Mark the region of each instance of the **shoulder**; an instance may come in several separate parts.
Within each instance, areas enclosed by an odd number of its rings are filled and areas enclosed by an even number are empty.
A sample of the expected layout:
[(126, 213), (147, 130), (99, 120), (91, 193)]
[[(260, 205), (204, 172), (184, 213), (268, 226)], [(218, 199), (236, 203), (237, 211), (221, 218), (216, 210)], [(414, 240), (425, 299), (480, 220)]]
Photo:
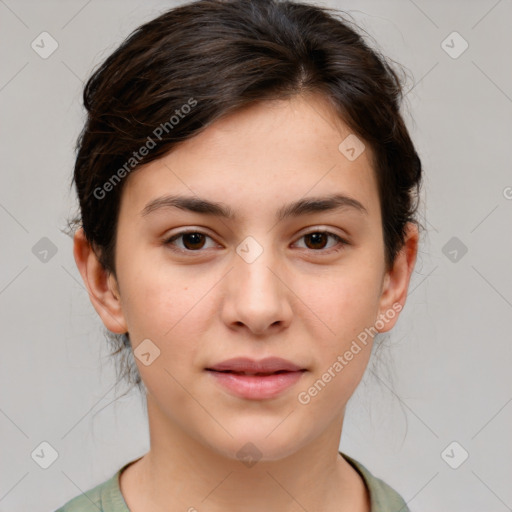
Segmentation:
[(381, 479), (375, 476), (361, 463), (345, 454), (340, 452), (341, 455), (356, 469), (363, 479), (369, 491), (371, 504), (371, 512), (411, 512), (402, 497), (390, 486)]
[(75, 497), (67, 502), (55, 512), (94, 512), (103, 511), (101, 500), (101, 494), (104, 487), (108, 481), (102, 483), (91, 489)]
[(111, 504), (113, 493), (117, 486), (117, 482), (118, 472), (110, 478), (87, 491), (76, 496), (67, 502), (55, 512), (124, 512), (125, 508), (112, 508)]

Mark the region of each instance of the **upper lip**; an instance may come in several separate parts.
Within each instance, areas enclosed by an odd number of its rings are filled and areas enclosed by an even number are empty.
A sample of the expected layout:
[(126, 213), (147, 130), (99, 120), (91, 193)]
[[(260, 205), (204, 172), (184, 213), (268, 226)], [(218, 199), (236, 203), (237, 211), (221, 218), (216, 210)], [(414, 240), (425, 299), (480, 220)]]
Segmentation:
[(273, 373), (279, 371), (301, 371), (305, 369), (285, 359), (277, 357), (270, 357), (262, 359), (258, 361), (244, 357), (238, 357), (223, 361), (210, 367), (205, 370), (243, 372), (250, 373)]

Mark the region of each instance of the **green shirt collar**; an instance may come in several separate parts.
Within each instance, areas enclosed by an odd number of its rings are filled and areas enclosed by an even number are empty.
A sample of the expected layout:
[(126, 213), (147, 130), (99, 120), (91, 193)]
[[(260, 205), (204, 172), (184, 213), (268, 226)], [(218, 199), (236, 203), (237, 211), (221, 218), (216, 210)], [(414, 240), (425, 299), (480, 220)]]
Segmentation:
[[(127, 467), (141, 458), (140, 457), (125, 464), (110, 478), (87, 492), (78, 496), (55, 512), (130, 512), (121, 492), (119, 480), (121, 472)], [(410, 512), (402, 497), (392, 488), (382, 480), (372, 475), (370, 471), (358, 461), (343, 453), (339, 452), (344, 458), (361, 476), (369, 492), (371, 505), (371, 512)]]

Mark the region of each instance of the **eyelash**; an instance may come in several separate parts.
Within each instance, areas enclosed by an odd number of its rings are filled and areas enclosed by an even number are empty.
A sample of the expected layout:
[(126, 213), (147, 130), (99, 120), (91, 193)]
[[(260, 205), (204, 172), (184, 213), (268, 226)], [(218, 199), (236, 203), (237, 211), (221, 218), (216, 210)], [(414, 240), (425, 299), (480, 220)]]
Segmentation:
[[(337, 240), (338, 244), (342, 247), (332, 248), (326, 250), (322, 249), (314, 250), (316, 249), (306, 249), (312, 252), (317, 253), (331, 254), (343, 250), (344, 246), (349, 245), (349, 242), (336, 234), (326, 230), (317, 229), (301, 236), (299, 240), (307, 236), (318, 233), (327, 235)], [(197, 250), (182, 249), (173, 246), (172, 242), (188, 234), (198, 234), (203, 235), (213, 240), (213, 238), (205, 233), (197, 230), (190, 230), (177, 233), (163, 241), (164, 245), (168, 246), (173, 251), (183, 254), (200, 253), (205, 251), (201, 249)]]

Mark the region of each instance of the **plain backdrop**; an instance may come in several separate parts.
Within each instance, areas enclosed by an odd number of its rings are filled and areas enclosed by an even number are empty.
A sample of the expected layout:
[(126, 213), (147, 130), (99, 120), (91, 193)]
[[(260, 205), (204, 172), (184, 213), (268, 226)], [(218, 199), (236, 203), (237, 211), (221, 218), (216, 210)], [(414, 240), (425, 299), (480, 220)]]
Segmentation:
[[(512, 316), (512, 141), (512, 1), (351, 0), (322, 3), (350, 11), (355, 21), (373, 37), (382, 51), (411, 72), (403, 112), (424, 166), (422, 219), (426, 228), (406, 307), (349, 404), (340, 448), (399, 491), (413, 512), (500, 512), (512, 509), (512, 347), (510, 331)], [(72, 255), (72, 240), (61, 232), (77, 204), (69, 186), (74, 160), (74, 145), (85, 118), (81, 100), (83, 83), (93, 70), (133, 29), (179, 2), (118, 0), (56, 1), (0, 0), (0, 110), (1, 177), (0, 198), (0, 308), (2, 336), (0, 415), (0, 512), (50, 512), (72, 497), (111, 477), (120, 466), (146, 452), (149, 447), (146, 412), (136, 391), (118, 399), (124, 388), (114, 388), (115, 375), (102, 332), (102, 325), (90, 303)], [(59, 47), (45, 59), (31, 45), (46, 31)], [(45, 469), (36, 460), (42, 449), (56, 459)]]

